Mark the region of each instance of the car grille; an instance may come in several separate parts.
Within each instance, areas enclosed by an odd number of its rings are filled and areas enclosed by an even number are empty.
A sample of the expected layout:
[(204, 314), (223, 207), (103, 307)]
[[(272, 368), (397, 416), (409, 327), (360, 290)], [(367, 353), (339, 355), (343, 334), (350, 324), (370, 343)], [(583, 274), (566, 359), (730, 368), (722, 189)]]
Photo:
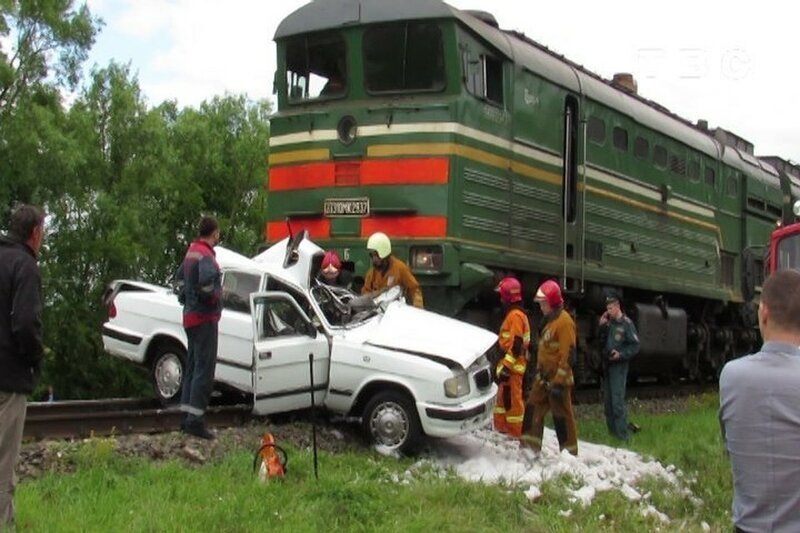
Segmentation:
[(485, 389), (491, 386), (492, 382), (490, 372), (488, 368), (484, 368), (474, 374), (474, 379), (476, 384), (479, 389)]

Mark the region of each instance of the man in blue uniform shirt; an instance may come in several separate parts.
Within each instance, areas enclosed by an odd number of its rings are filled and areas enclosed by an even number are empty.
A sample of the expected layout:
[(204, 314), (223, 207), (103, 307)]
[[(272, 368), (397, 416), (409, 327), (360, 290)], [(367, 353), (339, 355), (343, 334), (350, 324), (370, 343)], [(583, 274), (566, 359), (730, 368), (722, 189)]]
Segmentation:
[(618, 294), (611, 292), (606, 299), (606, 312), (600, 317), (601, 337), (605, 337), (602, 356), (604, 360), (604, 385), (605, 415), (608, 429), (611, 434), (624, 441), (629, 439), (629, 425), (627, 421), (625, 401), (625, 393), (629, 362), (639, 351), (640, 343), (635, 326), (631, 320), (623, 313)]
[(800, 491), (797, 484), (800, 479), (800, 348), (800, 271), (788, 270), (772, 274), (764, 284), (758, 311), (759, 328), (764, 342), (760, 352), (728, 362), (720, 375), (720, 419), (725, 445), (731, 461), (734, 487), (733, 520), (737, 531), (800, 532)]

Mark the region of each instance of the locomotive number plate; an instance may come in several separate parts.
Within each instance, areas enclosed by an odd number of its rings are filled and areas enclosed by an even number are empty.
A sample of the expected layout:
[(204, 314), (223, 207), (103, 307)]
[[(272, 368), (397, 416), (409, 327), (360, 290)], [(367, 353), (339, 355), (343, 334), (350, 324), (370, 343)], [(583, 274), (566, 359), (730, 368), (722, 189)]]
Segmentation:
[(323, 214), (327, 217), (363, 217), (368, 215), (370, 211), (370, 204), (368, 196), (361, 198), (347, 198), (325, 199), (323, 207)]

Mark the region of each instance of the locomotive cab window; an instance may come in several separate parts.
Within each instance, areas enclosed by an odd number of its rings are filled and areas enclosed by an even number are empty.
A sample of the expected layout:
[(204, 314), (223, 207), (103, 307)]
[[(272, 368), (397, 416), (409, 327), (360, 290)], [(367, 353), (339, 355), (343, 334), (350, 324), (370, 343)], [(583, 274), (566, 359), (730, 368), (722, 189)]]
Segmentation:
[(503, 77), (503, 61), (490, 55), (480, 55), (477, 60), (470, 58), (469, 54), (466, 54), (464, 67), (467, 90), (472, 94), (479, 98), (500, 106), (504, 104)]
[(341, 97), (345, 95), (347, 87), (346, 48), (342, 37), (337, 33), (326, 33), (299, 37), (288, 42), (286, 48), (286, 70), (288, 97), (289, 103), (297, 103), (313, 99)]
[(408, 22), (372, 27), (365, 32), (363, 39), (365, 85), (369, 93), (390, 93), (440, 91), (445, 88), (445, 66), (442, 35), (438, 25), (426, 22)]

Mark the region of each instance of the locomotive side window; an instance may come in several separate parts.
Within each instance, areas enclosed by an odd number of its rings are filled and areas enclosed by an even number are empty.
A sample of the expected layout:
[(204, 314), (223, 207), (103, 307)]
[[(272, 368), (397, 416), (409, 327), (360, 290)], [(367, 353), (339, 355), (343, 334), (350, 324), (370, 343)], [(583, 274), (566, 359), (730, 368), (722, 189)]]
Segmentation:
[(649, 156), (649, 142), (645, 138), (638, 136), (640, 137), (636, 137), (634, 144), (634, 155), (638, 158), (643, 159), (647, 159)]
[(589, 140), (598, 144), (603, 144), (606, 136), (606, 130), (604, 121), (593, 115), (588, 118), (587, 133)]
[(705, 183), (713, 188), (716, 186), (716, 179), (715, 170), (707, 165), (705, 168)]
[(293, 103), (320, 98), (330, 98), (344, 96), (347, 86), (346, 52), (344, 41), (338, 33), (326, 33), (299, 37), (287, 43), (286, 54), (286, 71), (288, 87), (288, 100)]
[(738, 195), (738, 180), (736, 174), (732, 174), (727, 177), (726, 183), (726, 193), (728, 196), (735, 197)]
[(689, 179), (694, 182), (699, 182), (700, 178), (700, 163), (693, 160), (688, 162), (687, 172)]
[(628, 132), (624, 128), (616, 126), (613, 131), (613, 141), (614, 147), (621, 151), (627, 151), (628, 147)]
[(653, 157), (654, 162), (656, 166), (663, 168), (667, 168), (668, 157), (667, 150), (663, 146), (659, 145), (655, 145)]
[(381, 93), (439, 91), (445, 89), (445, 69), (442, 34), (437, 25), (425, 22), (410, 22), (377, 26), (369, 29), (364, 33), (363, 41), (365, 82), (367, 91), (372, 94)]

